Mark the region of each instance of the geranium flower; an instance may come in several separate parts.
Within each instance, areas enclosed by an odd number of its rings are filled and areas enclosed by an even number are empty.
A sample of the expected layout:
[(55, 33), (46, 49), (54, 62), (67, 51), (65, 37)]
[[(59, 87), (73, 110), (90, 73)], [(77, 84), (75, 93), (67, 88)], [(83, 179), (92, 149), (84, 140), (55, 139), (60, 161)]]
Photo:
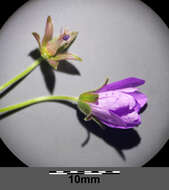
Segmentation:
[(53, 37), (53, 27), (52, 20), (50, 16), (48, 16), (46, 24), (45, 33), (41, 43), (40, 41), (40, 37), (38, 33), (34, 32), (32, 33), (34, 37), (38, 43), (40, 51), (42, 57), (48, 61), (51, 66), (56, 70), (60, 60), (75, 60), (82, 61), (82, 59), (76, 55), (75, 55), (71, 53), (67, 53), (66, 51), (76, 38), (78, 34), (78, 32), (72, 32), (66, 29), (63, 30), (59, 36), (60, 37), (54, 38)]
[(108, 126), (108, 127), (126, 129), (132, 128), (141, 124), (141, 119), (139, 113), (140, 109), (147, 103), (147, 97), (136, 88), (136, 87), (144, 84), (145, 82), (144, 80), (136, 78), (129, 78), (108, 84), (108, 79), (103, 86), (96, 90), (87, 92), (80, 95), (78, 103), (79, 108), (83, 113), (87, 115), (85, 119), (87, 121), (91, 119), (95, 120), (99, 125), (104, 124)]
[(0, 108), (0, 113), (11, 111), (28, 106), (29, 105), (41, 102), (53, 100), (58, 100), (71, 101), (76, 102), (78, 107), (86, 116), (83, 120), (87, 121), (92, 119), (101, 126), (105, 125), (109, 127), (116, 128), (127, 129), (135, 127), (141, 124), (140, 111), (147, 102), (147, 98), (146, 95), (139, 91), (136, 87), (144, 84), (145, 82), (144, 80), (136, 78), (127, 78), (120, 81), (108, 84), (108, 79), (99, 89), (82, 93), (79, 97), (65, 96), (48, 96), (40, 97), (30, 100), (14, 105), (2, 108)]

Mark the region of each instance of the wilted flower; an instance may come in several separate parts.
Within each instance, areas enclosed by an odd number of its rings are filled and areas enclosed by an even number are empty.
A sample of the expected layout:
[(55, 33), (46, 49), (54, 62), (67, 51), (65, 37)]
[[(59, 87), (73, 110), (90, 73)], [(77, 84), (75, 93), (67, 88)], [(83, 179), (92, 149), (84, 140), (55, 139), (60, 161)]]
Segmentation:
[(144, 84), (145, 82), (144, 80), (136, 78), (129, 78), (108, 84), (108, 80), (106, 80), (105, 84), (100, 88), (94, 91), (91, 91), (81, 94), (79, 98), (78, 105), (79, 109), (85, 114), (87, 115), (85, 119), (86, 121), (91, 119), (95, 120), (99, 124), (104, 124), (110, 127), (114, 128), (118, 128), (125, 129), (132, 128), (141, 124), (141, 119), (139, 113), (140, 109), (147, 103), (147, 97), (143, 93), (139, 92), (136, 87)]
[(53, 27), (52, 20), (50, 16), (48, 16), (46, 24), (45, 33), (42, 42), (40, 42), (40, 37), (38, 33), (34, 32), (32, 33), (38, 43), (40, 51), (42, 57), (47, 60), (52, 67), (56, 69), (59, 63), (59, 61), (64, 60), (75, 60), (82, 61), (80, 57), (71, 53), (67, 53), (66, 51), (68, 48), (76, 38), (78, 34), (78, 32), (70, 32), (69, 30), (65, 29), (63, 30), (59, 36), (60, 37), (54, 38), (53, 37)]

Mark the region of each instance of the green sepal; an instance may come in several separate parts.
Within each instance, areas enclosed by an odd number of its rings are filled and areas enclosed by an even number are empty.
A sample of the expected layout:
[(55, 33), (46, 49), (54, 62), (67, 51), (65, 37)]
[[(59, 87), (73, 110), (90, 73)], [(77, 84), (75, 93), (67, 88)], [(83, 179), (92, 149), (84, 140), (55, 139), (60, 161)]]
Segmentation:
[(63, 54), (58, 54), (55, 56), (50, 58), (50, 59), (55, 61), (68, 60), (73, 60), (82, 61), (82, 59), (76, 55), (71, 53), (61, 53)]
[(103, 88), (104, 86), (108, 84), (109, 80), (109, 78), (106, 78), (105, 82), (98, 88), (95, 90), (94, 91), (94, 92), (99, 90)]
[(84, 119), (86, 121), (90, 121), (92, 118), (92, 114), (91, 113), (87, 115)]
[(93, 115), (91, 119), (96, 122), (99, 126), (100, 127), (103, 129), (105, 129), (105, 127), (101, 122), (101, 121), (94, 116)]
[(98, 88), (97, 89), (86, 92), (87, 93), (91, 93), (89, 94), (95, 93), (97, 93), (95, 92), (101, 89), (108, 84), (109, 80), (109, 78), (106, 78), (105, 82)]
[(97, 95), (99, 94), (94, 94), (90, 92), (84, 92), (86, 93), (82, 93), (79, 97), (79, 100), (85, 102), (89, 102), (93, 103), (97, 102), (99, 96)]
[(92, 111), (90, 106), (86, 103), (82, 101), (79, 100), (77, 105), (78, 105), (79, 110), (84, 114), (87, 116), (83, 119), (86, 121), (88, 121), (92, 119), (92, 120), (96, 122), (99, 126), (100, 127), (103, 129), (105, 129), (105, 126), (101, 123), (102, 122), (98, 119), (93, 115), (92, 116)]
[(78, 104), (78, 107), (82, 113), (83, 113), (88, 116), (89, 115), (90, 115), (92, 110), (91, 109), (91, 108), (88, 104), (84, 102), (79, 100), (77, 106)]
[(76, 39), (78, 35), (78, 34), (79, 33), (74, 31), (70, 33), (70, 40), (64, 42), (60, 48), (58, 49), (58, 53), (62, 52), (62, 53), (68, 50), (68, 49), (73, 43)]

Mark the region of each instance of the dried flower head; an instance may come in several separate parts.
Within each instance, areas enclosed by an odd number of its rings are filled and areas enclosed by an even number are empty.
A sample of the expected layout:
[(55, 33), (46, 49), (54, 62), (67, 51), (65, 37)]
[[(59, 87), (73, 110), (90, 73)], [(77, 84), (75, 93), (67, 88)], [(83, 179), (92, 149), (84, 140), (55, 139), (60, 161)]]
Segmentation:
[(48, 16), (46, 24), (45, 33), (41, 43), (40, 41), (40, 37), (38, 33), (34, 32), (32, 33), (34, 37), (38, 43), (40, 51), (42, 57), (48, 61), (51, 66), (56, 70), (60, 60), (75, 60), (82, 61), (82, 59), (76, 55), (75, 55), (71, 53), (67, 53), (66, 51), (71, 45), (76, 38), (78, 34), (78, 32), (70, 31), (66, 29), (63, 30), (58, 37), (53, 38), (53, 25), (52, 20), (50, 16)]

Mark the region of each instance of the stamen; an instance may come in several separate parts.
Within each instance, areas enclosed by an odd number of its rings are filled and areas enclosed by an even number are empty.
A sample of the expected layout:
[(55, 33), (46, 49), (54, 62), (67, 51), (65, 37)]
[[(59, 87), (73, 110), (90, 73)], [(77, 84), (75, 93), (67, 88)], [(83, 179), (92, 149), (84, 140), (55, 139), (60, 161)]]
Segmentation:
[(70, 37), (70, 35), (66, 34), (63, 36), (63, 40), (67, 41)]

